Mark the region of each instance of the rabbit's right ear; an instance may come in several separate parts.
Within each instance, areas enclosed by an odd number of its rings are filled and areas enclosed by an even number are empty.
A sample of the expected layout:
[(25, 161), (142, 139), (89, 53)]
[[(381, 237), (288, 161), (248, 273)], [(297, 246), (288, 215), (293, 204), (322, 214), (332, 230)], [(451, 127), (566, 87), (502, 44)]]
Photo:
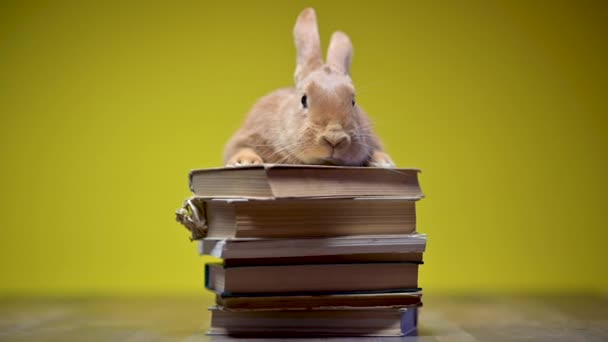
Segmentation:
[(297, 19), (294, 29), (294, 35), (297, 54), (297, 64), (295, 74), (296, 85), (300, 82), (312, 71), (323, 65), (319, 36), (315, 11), (311, 8), (307, 8), (300, 13)]

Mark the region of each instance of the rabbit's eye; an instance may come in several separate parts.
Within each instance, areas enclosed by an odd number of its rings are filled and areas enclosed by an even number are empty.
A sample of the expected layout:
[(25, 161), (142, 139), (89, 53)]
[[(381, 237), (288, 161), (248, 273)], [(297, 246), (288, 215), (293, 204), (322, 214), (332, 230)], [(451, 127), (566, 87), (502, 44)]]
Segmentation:
[(303, 95), (301, 99), (301, 101), (303, 108), (308, 108), (307, 99), (307, 95)]
[(353, 98), (352, 101), (352, 106), (354, 107), (356, 103), (355, 100), (355, 98)]

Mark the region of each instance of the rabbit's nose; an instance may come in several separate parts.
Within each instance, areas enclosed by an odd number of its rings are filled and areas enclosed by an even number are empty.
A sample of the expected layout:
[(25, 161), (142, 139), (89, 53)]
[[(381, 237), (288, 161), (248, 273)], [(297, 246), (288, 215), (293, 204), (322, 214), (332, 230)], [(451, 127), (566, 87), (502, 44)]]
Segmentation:
[(328, 134), (323, 136), (324, 141), (330, 146), (335, 149), (341, 147), (346, 146), (348, 143), (348, 136), (345, 134)]

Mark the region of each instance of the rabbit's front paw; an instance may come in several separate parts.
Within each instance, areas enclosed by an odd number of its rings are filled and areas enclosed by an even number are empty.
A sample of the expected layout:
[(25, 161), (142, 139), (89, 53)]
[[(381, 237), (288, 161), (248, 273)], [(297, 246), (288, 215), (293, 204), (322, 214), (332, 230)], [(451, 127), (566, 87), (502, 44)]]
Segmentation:
[(245, 148), (240, 150), (234, 155), (230, 158), (226, 164), (229, 167), (251, 165), (258, 165), (263, 164), (263, 160), (253, 149), (249, 148)]
[(395, 166), (394, 162), (392, 160), (389, 155), (383, 152), (379, 151), (374, 151), (372, 154), (369, 164), (369, 166), (374, 167), (390, 168), (394, 168)]

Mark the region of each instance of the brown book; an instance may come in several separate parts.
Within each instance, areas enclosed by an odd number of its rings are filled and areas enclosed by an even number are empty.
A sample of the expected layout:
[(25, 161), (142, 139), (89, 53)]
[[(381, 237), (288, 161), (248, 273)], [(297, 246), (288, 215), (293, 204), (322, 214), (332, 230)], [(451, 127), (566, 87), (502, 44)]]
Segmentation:
[(252, 311), (245, 311), (223, 310), (217, 307), (212, 307), (210, 328), (207, 334), (214, 335), (274, 336), (279, 337), (291, 336), (295, 337), (306, 336), (403, 336), (415, 334), (417, 326), (417, 307), (388, 309), (384, 308), (316, 310)]
[(419, 169), (392, 169), (368, 167), (350, 167), (303, 165), (284, 165), (267, 164), (258, 166), (203, 169), (190, 172), (190, 188), (195, 195), (208, 198), (259, 198), (266, 199), (289, 198), (348, 197), (378, 196), (397, 196), (412, 199), (419, 199), (423, 196), (418, 181)]
[(223, 295), (256, 294), (290, 294), (295, 295), (318, 294), (353, 293), (395, 292), (418, 289), (418, 263), (406, 262), (383, 262), (379, 263), (314, 264), (304, 265), (274, 265), (229, 267), (219, 264), (206, 264), (205, 280), (207, 289)]
[(328, 295), (296, 296), (265, 296), (267, 295), (242, 296), (216, 295), (216, 304), (223, 309), (234, 310), (273, 310), (316, 309), (357, 308), (394, 308), (420, 306), (421, 302), (422, 292), (418, 291), (410, 292), (382, 293), (360, 294), (334, 294)]
[(415, 201), (397, 198), (316, 199), (294, 200), (287, 199), (279, 200), (254, 200), (212, 199), (193, 198), (189, 202), (198, 212), (199, 220), (205, 224), (205, 233), (195, 234), (196, 230), (191, 228), (194, 240), (201, 237), (220, 238), (313, 238), (361, 235), (410, 234), (416, 231)]
[(340, 237), (315, 238), (277, 239), (238, 238), (206, 238), (199, 241), (199, 254), (224, 259), (225, 266), (251, 265), (290, 264), (341, 263), (395, 261), (422, 261), (422, 255), (426, 246), (426, 234), (403, 234), (401, 235), (363, 235)]

